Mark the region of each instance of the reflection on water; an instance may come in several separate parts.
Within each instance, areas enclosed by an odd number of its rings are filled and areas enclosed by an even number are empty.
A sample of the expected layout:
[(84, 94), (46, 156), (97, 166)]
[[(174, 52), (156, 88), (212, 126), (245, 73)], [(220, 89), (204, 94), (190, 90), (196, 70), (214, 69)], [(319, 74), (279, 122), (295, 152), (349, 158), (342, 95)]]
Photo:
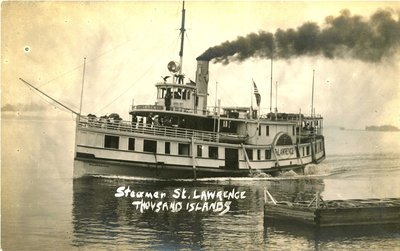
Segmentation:
[[(110, 239), (118, 242), (121, 248), (128, 247), (133, 243), (139, 249), (155, 248), (170, 249), (189, 247), (193, 248), (212, 247), (216, 245), (215, 241), (219, 239), (226, 240), (232, 237), (239, 237), (241, 229), (249, 243), (257, 239), (262, 242), (262, 198), (262, 187), (240, 187), (229, 184), (220, 185), (216, 184), (185, 182), (141, 181), (96, 178), (75, 180), (73, 186), (74, 193), (73, 204), (74, 246), (108, 245)], [(246, 191), (246, 200), (234, 200), (230, 206), (232, 212), (221, 216), (211, 212), (190, 212), (183, 210), (178, 212), (164, 211), (159, 212), (147, 211), (141, 213), (130, 204), (134, 200), (130, 198), (114, 198), (116, 188), (122, 185), (129, 186), (136, 191), (160, 191), (171, 195), (174, 189), (182, 187), (188, 189), (188, 194), (192, 194), (194, 190), (201, 191), (207, 190), (222, 191), (230, 191), (234, 188), (241, 191)], [(110, 230), (105, 236), (102, 232), (103, 229)], [(167, 196), (166, 201), (172, 201), (173, 197)], [(258, 233), (253, 231), (255, 226), (259, 229)], [(88, 237), (87, 233), (92, 233)], [(186, 200), (190, 202), (195, 200)]]
[(272, 249), (286, 250), (284, 247), (295, 246), (297, 250), (375, 250), (379, 249), (386, 250), (392, 250), (400, 244), (400, 226), (396, 225), (357, 226), (336, 227), (324, 228), (319, 228), (307, 225), (297, 225), (289, 222), (276, 221), (269, 219), (265, 221), (264, 225), (269, 239), (273, 240), (283, 245)]
[[(300, 192), (307, 198), (311, 198), (315, 192), (323, 190), (322, 180), (316, 179), (257, 181), (246, 180), (245, 182), (238, 181), (182, 182), (138, 180), (129, 180), (98, 178), (74, 179), (73, 188), (73, 226), (74, 232), (73, 245), (77, 247), (106, 247), (117, 242), (120, 248), (128, 248), (133, 244), (140, 249), (173, 249), (185, 247), (219, 249), (234, 243), (240, 246), (250, 248), (262, 247), (268, 245), (268, 240), (265, 235), (263, 211), (263, 191), (266, 186), (278, 199), (293, 198)], [(246, 199), (232, 200), (229, 213), (223, 215), (213, 212), (190, 212), (183, 210), (178, 212), (164, 211), (156, 212), (149, 210), (142, 213), (130, 203), (136, 199), (128, 198), (116, 198), (114, 194), (119, 186), (127, 186), (136, 191), (159, 191), (171, 195), (176, 188), (186, 188), (189, 194), (193, 194), (194, 190), (199, 191), (241, 191), (245, 191)], [(173, 197), (167, 196), (166, 201), (172, 201)], [(189, 199), (184, 202), (194, 202), (197, 200)]]
[[(319, 229), (291, 222), (284, 222), (264, 219), (263, 212), (264, 197), (263, 193), (265, 186), (278, 200), (311, 199), (317, 191), (325, 193), (326, 185), (324, 179), (303, 176), (292, 178), (272, 178), (261, 180), (246, 179), (204, 180), (199, 182), (187, 181), (171, 181), (103, 178), (97, 177), (73, 180), (73, 231), (72, 246), (92, 250), (112, 248), (118, 242), (118, 249), (152, 249), (161, 250), (194, 249), (219, 250), (230, 246), (236, 249), (260, 250), (264, 249), (281, 250), (286, 250), (294, 247), (298, 250), (324, 250), (328, 248), (339, 250), (395, 246), (400, 244), (400, 228), (396, 226), (374, 226)], [(193, 190), (200, 191), (246, 191), (246, 199), (232, 200), (229, 212), (221, 216), (214, 212), (190, 212), (183, 210), (178, 212), (164, 211), (156, 212), (149, 210), (142, 213), (131, 204), (134, 198), (116, 198), (114, 194), (119, 186), (129, 186), (134, 191), (164, 192), (168, 194), (164, 201), (172, 201), (173, 190), (177, 188), (186, 188), (189, 194), (193, 194)], [(186, 202), (196, 201), (189, 198)]]

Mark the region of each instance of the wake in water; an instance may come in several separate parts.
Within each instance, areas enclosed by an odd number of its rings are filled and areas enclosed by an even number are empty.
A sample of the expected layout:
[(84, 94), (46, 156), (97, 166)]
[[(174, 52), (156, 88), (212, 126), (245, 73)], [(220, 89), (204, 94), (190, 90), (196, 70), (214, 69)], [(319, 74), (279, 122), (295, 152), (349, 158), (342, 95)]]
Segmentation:
[(356, 155), (334, 156), (328, 158), (325, 162), (320, 164), (320, 170), (325, 170), (327, 175), (330, 178), (344, 178), (357, 177), (359, 178), (372, 177), (392, 175), (400, 177), (400, 154), (366, 154), (364, 155)]
[[(318, 165), (311, 164), (307, 165), (304, 171), (304, 174), (299, 174), (291, 170), (289, 171), (283, 171), (277, 176), (272, 176), (268, 174), (258, 171), (257, 170), (253, 171), (252, 176), (246, 177), (220, 177), (200, 178), (196, 179), (196, 182), (211, 182), (216, 183), (236, 181), (243, 181), (247, 182), (256, 181), (282, 180), (300, 179), (309, 178), (319, 178), (330, 175)], [(130, 180), (143, 181), (161, 181), (184, 182), (193, 182), (195, 179), (170, 179), (150, 178), (116, 175), (92, 175), (91, 177), (97, 178), (110, 179)]]
[[(214, 183), (237, 181), (257, 181), (280, 180), (302, 179), (319, 178), (340, 178), (363, 177), (387, 175), (395, 175), (400, 177), (400, 155), (391, 155), (379, 154), (373, 155), (370, 154), (366, 155), (350, 155), (334, 156), (328, 157), (324, 162), (317, 165), (313, 164), (307, 165), (304, 170), (304, 174), (300, 174), (293, 171), (282, 172), (277, 176), (273, 177), (268, 174), (255, 170), (251, 177), (225, 177), (203, 178), (198, 178), (196, 182), (216, 182)], [(111, 175), (94, 175), (94, 177), (109, 179), (135, 180), (142, 181), (166, 181), (165, 179), (153, 178), (147, 178), (127, 176)], [(193, 182), (193, 179), (181, 179), (168, 179), (168, 181), (185, 182)]]

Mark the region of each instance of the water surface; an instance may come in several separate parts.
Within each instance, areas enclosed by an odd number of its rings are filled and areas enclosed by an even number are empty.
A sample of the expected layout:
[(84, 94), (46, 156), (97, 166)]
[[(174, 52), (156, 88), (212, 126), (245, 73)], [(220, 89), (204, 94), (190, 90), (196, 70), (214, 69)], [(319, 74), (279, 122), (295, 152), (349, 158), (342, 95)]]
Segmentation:
[[(263, 215), (264, 187), (280, 200), (290, 200), (299, 196), (309, 200), (317, 191), (326, 199), (373, 198), (400, 197), (400, 133), (390, 132), (343, 131), (334, 128), (325, 129), (327, 154), (327, 159), (319, 165), (310, 169), (311, 174), (304, 176), (265, 178), (204, 179), (196, 182), (185, 180), (168, 181), (122, 177), (96, 177), (72, 180), (75, 121), (67, 118), (63, 120), (9, 118), (2, 121), (2, 246), (3, 250), (199, 250), (372, 250), (387, 250), (400, 246), (400, 230), (396, 227), (382, 227), (370, 226), (359, 228), (347, 228), (318, 230), (293, 223), (289, 224), (265, 220)], [(184, 187), (190, 195), (195, 191), (245, 191), (246, 198), (231, 201), (228, 212), (222, 215), (217, 212), (181, 210), (177, 213), (170, 210), (156, 212), (148, 209), (142, 213), (132, 205), (134, 198), (115, 198), (115, 193), (119, 186), (127, 186), (137, 191), (165, 192), (168, 196), (163, 201), (172, 202), (173, 190)], [(181, 200), (183, 204), (200, 202), (192, 198)]]

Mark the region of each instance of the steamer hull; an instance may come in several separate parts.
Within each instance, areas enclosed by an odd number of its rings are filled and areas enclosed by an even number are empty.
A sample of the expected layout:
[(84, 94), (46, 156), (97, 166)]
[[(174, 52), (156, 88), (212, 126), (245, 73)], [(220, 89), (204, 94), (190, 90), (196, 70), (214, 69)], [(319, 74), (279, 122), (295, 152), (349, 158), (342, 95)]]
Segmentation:
[(297, 173), (303, 173), (304, 170), (304, 166), (300, 165), (275, 168), (251, 170), (231, 170), (223, 168), (203, 167), (197, 167), (195, 171), (192, 166), (178, 165), (167, 165), (164, 163), (158, 163), (128, 162), (120, 161), (100, 160), (80, 158), (76, 158), (74, 162), (74, 178), (79, 178), (87, 176), (124, 176), (145, 178), (168, 179), (186, 179), (222, 177), (264, 177), (260, 173), (268, 174), (273, 176), (285, 171), (293, 170)]
[[(162, 126), (143, 127), (127, 122), (121, 121), (117, 124), (108, 122), (94, 121), (88, 117), (81, 117), (77, 127), (77, 140), (74, 173), (75, 178), (94, 175), (108, 175), (176, 179), (191, 179), (211, 177), (241, 177), (256, 176), (265, 174), (275, 175), (292, 170), (301, 174), (307, 164), (320, 162), (325, 156), (323, 136), (315, 137), (314, 142), (299, 142), (295, 144), (280, 144), (280, 137), (290, 138), (286, 133), (280, 133), (272, 138), (272, 144), (262, 145), (237, 144), (221, 142), (218, 138), (218, 133)], [(285, 124), (280, 127), (286, 127), (289, 125)]]

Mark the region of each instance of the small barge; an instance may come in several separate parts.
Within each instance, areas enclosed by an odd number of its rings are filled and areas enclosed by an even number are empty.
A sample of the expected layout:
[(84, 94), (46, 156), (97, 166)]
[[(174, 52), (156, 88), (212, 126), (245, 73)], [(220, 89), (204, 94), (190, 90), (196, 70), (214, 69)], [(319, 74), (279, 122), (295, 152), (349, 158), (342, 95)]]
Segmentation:
[(324, 201), (318, 192), (312, 201), (297, 201), (293, 202), (281, 201), (276, 201), (269, 192), (265, 189), (265, 199), (264, 216), (268, 219), (287, 221), (293, 221), (319, 227), (350, 226), (394, 224), (400, 224), (400, 198), (370, 199), (331, 200)]

